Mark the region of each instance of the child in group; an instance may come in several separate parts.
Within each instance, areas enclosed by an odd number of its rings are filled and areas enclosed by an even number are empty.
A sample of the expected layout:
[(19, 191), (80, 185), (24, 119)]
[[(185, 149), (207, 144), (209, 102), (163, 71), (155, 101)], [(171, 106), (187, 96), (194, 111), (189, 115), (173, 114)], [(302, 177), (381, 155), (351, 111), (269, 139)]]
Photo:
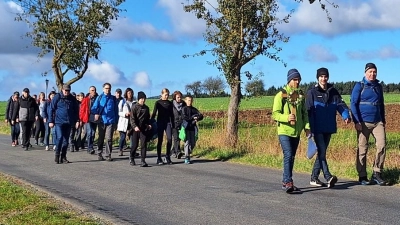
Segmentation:
[(197, 122), (202, 120), (203, 119), (203, 115), (194, 107), (193, 106), (193, 97), (189, 96), (185, 97), (186, 106), (182, 108), (183, 121), (182, 125), (185, 129), (185, 134), (186, 132), (185, 139), (184, 149), (185, 153), (185, 164), (191, 164), (190, 158), (190, 154), (191, 154), (195, 146), (195, 144), (197, 140), (196, 138), (198, 134), (198, 131)]
[(137, 103), (133, 105), (130, 115), (130, 121), (133, 132), (131, 142), (132, 140), (132, 147), (130, 153), (130, 165), (132, 166), (136, 165), (134, 158), (136, 154), (136, 151), (138, 147), (139, 141), (140, 139), (141, 152), (140, 157), (141, 155), (141, 167), (148, 167), (148, 165), (145, 161), (147, 149), (147, 144), (150, 139), (152, 126), (150, 124), (150, 113), (149, 106), (145, 105), (146, 97), (145, 93), (140, 91), (137, 97)]

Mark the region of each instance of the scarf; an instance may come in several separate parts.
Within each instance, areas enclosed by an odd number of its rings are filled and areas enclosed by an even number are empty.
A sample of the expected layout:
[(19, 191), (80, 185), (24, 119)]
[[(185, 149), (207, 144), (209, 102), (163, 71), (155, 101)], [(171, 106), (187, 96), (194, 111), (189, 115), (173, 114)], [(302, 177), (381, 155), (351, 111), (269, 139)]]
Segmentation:
[(179, 113), (182, 109), (182, 102), (178, 103), (178, 102), (175, 101), (177, 100), (173, 100), (173, 104), (174, 106), (177, 110)]

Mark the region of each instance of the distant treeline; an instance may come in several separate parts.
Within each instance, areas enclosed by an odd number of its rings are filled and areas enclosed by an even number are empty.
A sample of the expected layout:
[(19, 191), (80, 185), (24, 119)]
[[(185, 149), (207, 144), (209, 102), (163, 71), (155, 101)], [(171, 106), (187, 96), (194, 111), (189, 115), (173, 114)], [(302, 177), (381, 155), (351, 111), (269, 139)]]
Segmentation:
[[(332, 83), (337, 90), (338, 90), (341, 95), (350, 95), (354, 86), (358, 81), (349, 81), (347, 82), (332, 82)], [(384, 93), (400, 93), (400, 83), (397, 84), (393, 83), (386, 84), (383, 82), (381, 82), (383, 89)], [(282, 91), (282, 87), (277, 87), (273, 86), (265, 90), (265, 95), (270, 96), (276, 95), (281, 89)], [(304, 83), (300, 85), (300, 88), (305, 91), (306, 91), (315, 85), (316, 85), (316, 82), (311, 82), (309, 83)]]

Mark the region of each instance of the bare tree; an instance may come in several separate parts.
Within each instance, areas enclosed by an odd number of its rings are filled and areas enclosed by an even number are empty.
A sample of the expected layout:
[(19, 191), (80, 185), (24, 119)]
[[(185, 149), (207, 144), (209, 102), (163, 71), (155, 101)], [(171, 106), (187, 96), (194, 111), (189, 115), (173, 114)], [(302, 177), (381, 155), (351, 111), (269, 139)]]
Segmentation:
[(185, 89), (188, 94), (190, 93), (194, 95), (194, 97), (197, 97), (200, 93), (201, 95), (202, 89), (202, 85), (201, 81), (196, 81), (190, 84), (187, 84), (185, 87)]

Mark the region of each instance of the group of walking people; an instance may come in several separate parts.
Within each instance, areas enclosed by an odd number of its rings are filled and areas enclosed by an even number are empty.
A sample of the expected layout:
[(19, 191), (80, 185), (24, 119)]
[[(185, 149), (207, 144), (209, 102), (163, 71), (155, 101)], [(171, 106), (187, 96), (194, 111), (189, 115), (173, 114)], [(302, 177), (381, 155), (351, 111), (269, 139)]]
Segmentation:
[[(277, 121), (278, 126), (277, 130), (280, 144), (283, 151), (283, 170), (282, 189), (288, 193), (302, 191), (294, 185), (292, 173), (297, 149), (299, 144), (301, 132), (304, 130), (306, 137), (314, 139), (317, 149), (317, 153), (311, 174), (310, 185), (333, 188), (339, 179), (330, 173), (326, 157), (327, 150), (332, 134), (336, 133), (337, 129), (336, 114), (339, 113), (346, 124), (354, 122), (357, 133), (358, 146), (356, 160), (356, 168), (359, 178), (359, 183), (363, 185), (374, 184), (383, 185), (387, 184), (382, 175), (384, 165), (386, 148), (385, 119), (385, 111), (383, 89), (377, 77), (377, 66), (372, 63), (367, 63), (364, 72), (364, 76), (361, 81), (356, 83), (351, 93), (350, 110), (335, 87), (328, 82), (330, 74), (327, 68), (319, 68), (316, 73), (317, 83), (314, 87), (310, 88), (305, 95), (299, 88), (301, 76), (297, 69), (289, 69), (287, 76), (287, 85), (274, 97), (272, 117)], [(368, 143), (371, 133), (376, 140), (376, 153), (373, 165), (373, 175), (368, 179), (366, 167), (366, 158), (368, 150)], [(322, 171), (326, 184), (318, 178)]]
[[(43, 145), (49, 150), (49, 137), (52, 132), (56, 163), (70, 163), (66, 156), (68, 148), (72, 152), (85, 148), (84, 142), (87, 141), (87, 154), (96, 154), (99, 160), (113, 161), (112, 155), (113, 145), (113, 136), (115, 132), (119, 131), (119, 141), (118, 145), (119, 155), (123, 157), (123, 151), (127, 143), (126, 139), (130, 139), (130, 146), (129, 161), (132, 166), (136, 165), (135, 158), (140, 155), (140, 167), (147, 167), (146, 156), (149, 141), (157, 137), (157, 165), (172, 164), (171, 155), (180, 158), (185, 155), (185, 164), (191, 164), (190, 156), (195, 146), (198, 129), (197, 122), (203, 119), (202, 114), (192, 105), (193, 99), (190, 95), (186, 97), (184, 102), (181, 91), (176, 91), (172, 94), (173, 99), (169, 101), (170, 93), (166, 88), (162, 90), (160, 99), (156, 101), (152, 114), (146, 103), (146, 93), (139, 91), (135, 101), (133, 88), (127, 88), (123, 95), (121, 89), (117, 89), (114, 95), (111, 94), (111, 83), (103, 83), (103, 93), (98, 94), (95, 86), (90, 86), (88, 94), (80, 93), (76, 95), (72, 92), (70, 84), (64, 84), (59, 93), (51, 92), (46, 100), (37, 101), (31, 96), (28, 88), (23, 89), (23, 94), (20, 98), (17, 91), (9, 98), (4, 119), (11, 125), (11, 132), (12, 146), (17, 146), (20, 127), (22, 131), (22, 140), (21, 147), (28, 151), (32, 146), (30, 142), (30, 133), (33, 123), (41, 119), (44, 123), (45, 131)], [(162, 147), (165, 132), (167, 141), (165, 157), (162, 157)], [(186, 139), (182, 140), (179, 137), (182, 127)], [(180, 142), (184, 140), (184, 154), (181, 151)], [(97, 133), (97, 150), (94, 144)], [(135, 153), (140, 146), (140, 154)]]

